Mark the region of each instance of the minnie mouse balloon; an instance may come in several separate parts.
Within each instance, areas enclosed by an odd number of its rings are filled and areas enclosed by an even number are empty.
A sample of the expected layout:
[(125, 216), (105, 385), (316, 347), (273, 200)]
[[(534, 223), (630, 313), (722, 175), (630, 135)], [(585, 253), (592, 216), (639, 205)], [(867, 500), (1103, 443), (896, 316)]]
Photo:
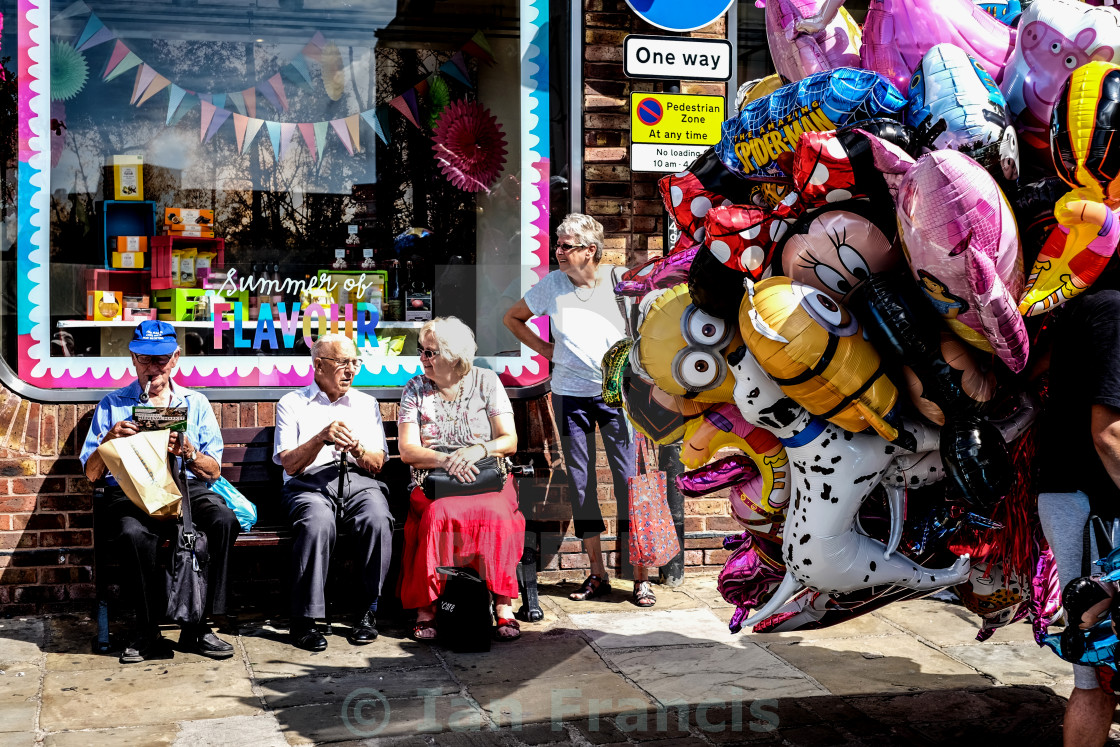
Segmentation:
[(1018, 140), (1005, 108), (1005, 100), (990, 75), (961, 49), (951, 44), (938, 44), (926, 53), (911, 79), (905, 121), (916, 130), (917, 141), (923, 149), (936, 150), (950, 148), (968, 154), (999, 180), (1008, 185), (1019, 177)]

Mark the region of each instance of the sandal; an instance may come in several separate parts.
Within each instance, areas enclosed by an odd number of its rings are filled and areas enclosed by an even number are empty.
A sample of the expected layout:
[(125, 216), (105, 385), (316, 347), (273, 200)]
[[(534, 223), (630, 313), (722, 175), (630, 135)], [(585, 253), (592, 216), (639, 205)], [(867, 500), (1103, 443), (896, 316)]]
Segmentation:
[(633, 602), (636, 606), (646, 608), (656, 605), (656, 597), (648, 580), (634, 583), (633, 598)]
[[(434, 620), (425, 620), (423, 621), (417, 621), (414, 625), (409, 636), (412, 640), (420, 642), (429, 642), (435, 639), (437, 634), (436, 624)], [(422, 635), (428, 631), (432, 631), (430, 635)]]
[[(497, 624), (494, 635), (494, 641), (507, 642), (516, 640), (521, 637), (519, 622), (515, 619), (498, 617)], [(516, 631), (516, 635), (502, 635), (501, 632), (504, 627), (506, 630), (512, 629)]]
[(597, 597), (609, 595), (611, 592), (611, 587), (608, 579), (599, 576), (595, 574), (590, 574), (577, 591), (569, 594), (569, 599), (576, 601), (586, 601)]

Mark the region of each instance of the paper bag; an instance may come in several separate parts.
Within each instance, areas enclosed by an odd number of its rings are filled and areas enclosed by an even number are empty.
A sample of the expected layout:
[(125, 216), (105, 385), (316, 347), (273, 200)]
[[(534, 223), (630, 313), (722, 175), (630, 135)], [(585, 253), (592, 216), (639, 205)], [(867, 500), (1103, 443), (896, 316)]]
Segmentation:
[(173, 517), (178, 514), (181, 493), (174, 480), (168, 465), (169, 430), (159, 430), (140, 433), (132, 436), (110, 440), (98, 446), (98, 453), (124, 492), (131, 501), (150, 515), (158, 517)]

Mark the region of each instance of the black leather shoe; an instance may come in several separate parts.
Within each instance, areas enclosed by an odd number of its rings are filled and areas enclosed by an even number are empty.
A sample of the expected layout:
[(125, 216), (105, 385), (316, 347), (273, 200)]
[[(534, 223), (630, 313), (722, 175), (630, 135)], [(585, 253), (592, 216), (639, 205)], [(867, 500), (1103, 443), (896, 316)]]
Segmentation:
[(234, 647), (229, 643), (221, 640), (212, 631), (207, 631), (197, 637), (190, 649), (194, 653), (210, 658), (219, 660), (228, 659), (234, 656)]
[(312, 652), (320, 652), (325, 650), (328, 644), (327, 640), (317, 628), (313, 627), (300, 630), (298, 629), (293, 629), (290, 634), (292, 644), (301, 649)]
[(348, 637), (348, 641), (353, 645), (365, 645), (371, 643), (377, 638), (379, 634), (376, 628), (375, 613), (368, 609), (354, 625)]
[(168, 641), (160, 635), (143, 635), (132, 641), (122, 652), (119, 658), (119, 664), (130, 664), (159, 659), (171, 659), (173, 655)]

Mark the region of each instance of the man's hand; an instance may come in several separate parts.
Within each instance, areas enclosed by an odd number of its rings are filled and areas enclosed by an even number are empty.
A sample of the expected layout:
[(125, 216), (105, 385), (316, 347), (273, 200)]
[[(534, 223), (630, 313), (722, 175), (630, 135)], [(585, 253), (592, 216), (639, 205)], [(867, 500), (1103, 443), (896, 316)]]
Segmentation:
[(138, 426), (135, 422), (128, 420), (122, 420), (113, 425), (102, 438), (101, 443), (104, 443), (114, 439), (126, 437), (138, 434), (140, 430)]
[(320, 434), (322, 442), (333, 442), (338, 450), (350, 451), (356, 448), (359, 444), (358, 439), (354, 436), (343, 421), (334, 421), (324, 428)]
[(193, 454), (195, 450), (185, 433), (175, 432), (171, 432), (169, 437), (168, 452), (176, 456), (187, 456)]

